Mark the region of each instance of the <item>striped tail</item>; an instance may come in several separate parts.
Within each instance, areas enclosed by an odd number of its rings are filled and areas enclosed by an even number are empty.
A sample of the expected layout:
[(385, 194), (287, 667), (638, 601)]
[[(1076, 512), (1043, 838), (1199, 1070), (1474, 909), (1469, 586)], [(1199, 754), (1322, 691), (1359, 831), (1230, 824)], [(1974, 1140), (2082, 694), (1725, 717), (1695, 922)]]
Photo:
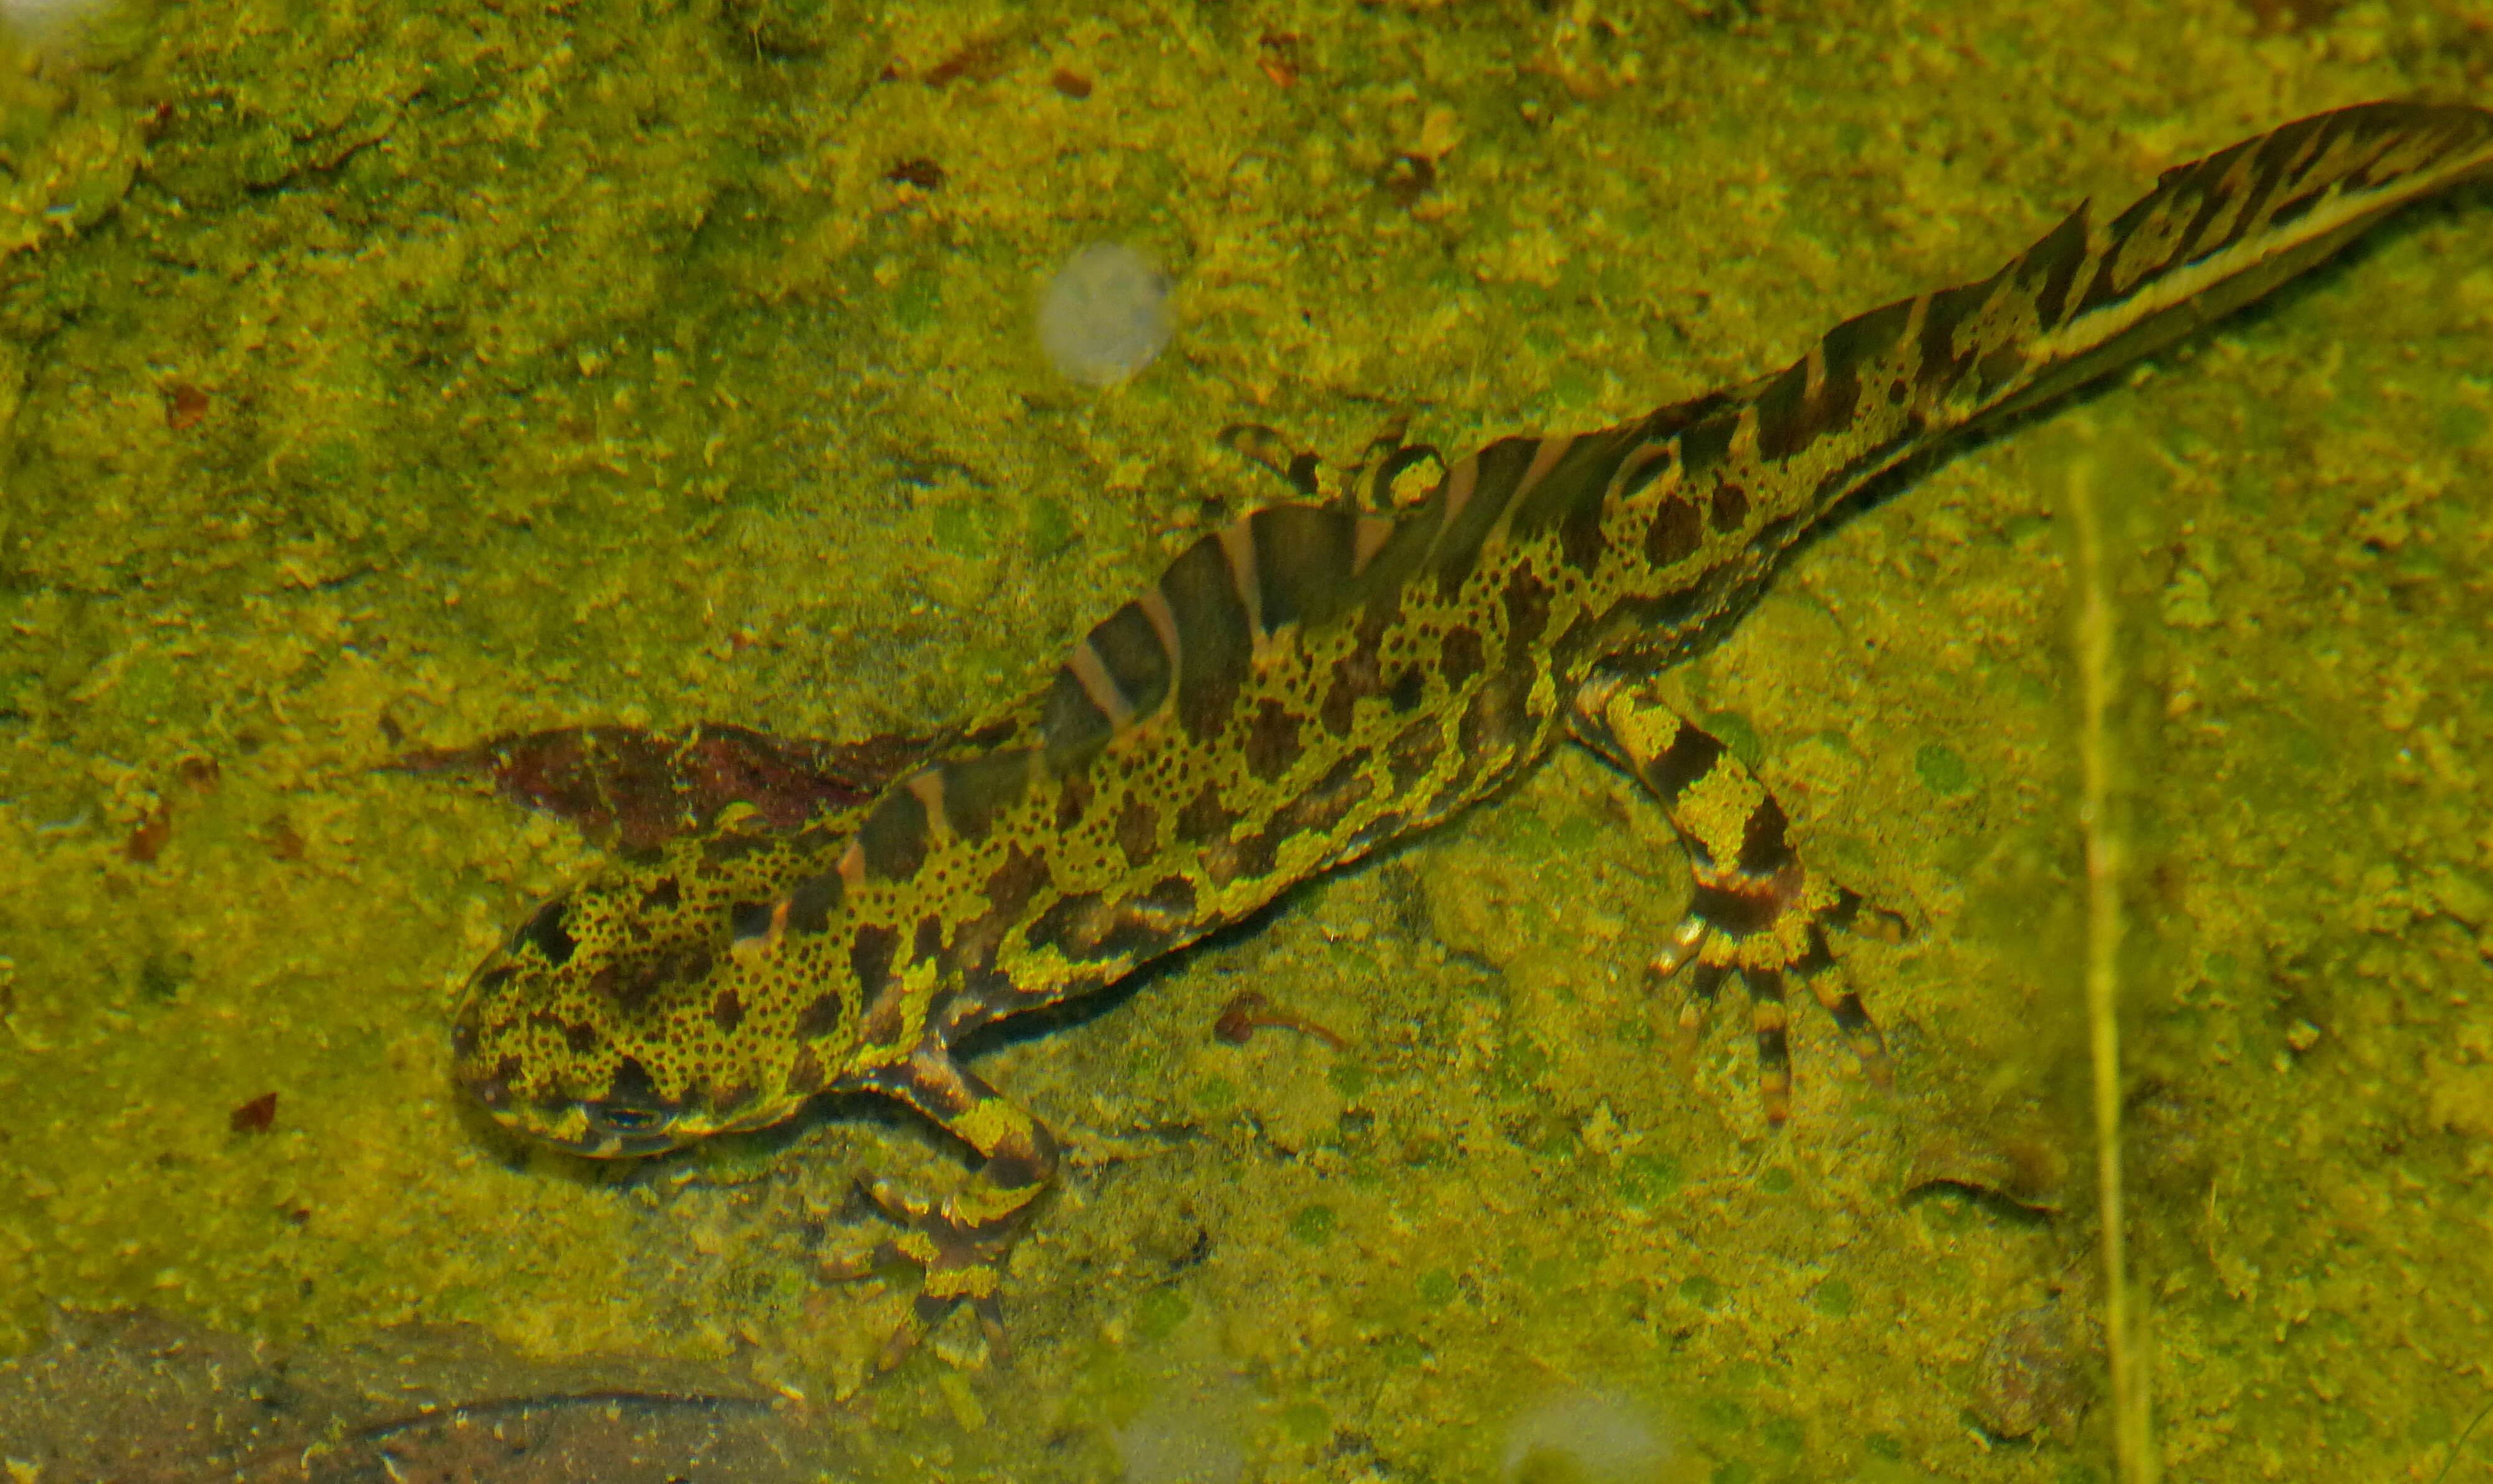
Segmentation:
[(2156, 190), (2099, 231), (2088, 231), (2083, 208), (2008, 270), (2057, 288), (2066, 316), (2046, 315), (2044, 332), (2027, 351), (2027, 374), (1998, 401), (1997, 411), (2013, 414), (2171, 345), (2323, 261), (2390, 213), (2409, 203), (2493, 173), (2493, 112), (2471, 106), (2381, 103), (2318, 114), (2165, 173)]
[[(1817, 485), (1818, 511), (1854, 491), (1865, 479), (1950, 436), (1992, 426), (2170, 346), (2314, 266), (2399, 207), (2493, 172), (2493, 112), (2471, 106), (2379, 102), (2306, 118), (2166, 172), (2155, 190), (2107, 224), (2096, 225), (2084, 205), (1992, 278), (1887, 306), (1836, 327), (1800, 362), (1759, 384), (1747, 398), (1758, 452), (1769, 460), (1793, 458), (1820, 438), (1870, 424), (1881, 434)], [(1891, 418), (1865, 406), (1879, 395), (1895, 409)]]

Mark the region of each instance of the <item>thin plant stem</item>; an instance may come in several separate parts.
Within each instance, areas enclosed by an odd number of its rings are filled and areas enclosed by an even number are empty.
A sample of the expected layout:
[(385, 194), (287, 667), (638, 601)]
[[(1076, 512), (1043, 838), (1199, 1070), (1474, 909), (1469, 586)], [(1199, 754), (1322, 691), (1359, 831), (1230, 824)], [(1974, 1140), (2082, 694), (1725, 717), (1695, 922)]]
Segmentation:
[(2117, 1012), (2119, 987), (2118, 958), (2123, 929), (2120, 900), (2121, 846), (2111, 816), (2113, 756), (2105, 720), (2116, 690), (2114, 645), (2116, 617), (2104, 567), (2102, 519), (2096, 500), (2097, 463), (2082, 457), (2070, 468), (2068, 483), (2078, 549), (2079, 610), (2076, 638), (2081, 676), (2082, 828), (2087, 873), (2085, 984), (2092, 1065), (2092, 1100), (2097, 1152), (2105, 1320), (2112, 1385), (2118, 1471), (2124, 1484), (2153, 1484), (2158, 1471), (2150, 1436), (2148, 1378), (2142, 1363), (2124, 1260), (2120, 1127), (2121, 1097)]
[(2478, 1409), (2467, 1427), (2451, 1445), (2442, 1469), (2435, 1476), (2434, 1484), (2444, 1484), (2478, 1427), (2493, 1412), (2493, 1402), (2488, 1402), (2484, 1408)]

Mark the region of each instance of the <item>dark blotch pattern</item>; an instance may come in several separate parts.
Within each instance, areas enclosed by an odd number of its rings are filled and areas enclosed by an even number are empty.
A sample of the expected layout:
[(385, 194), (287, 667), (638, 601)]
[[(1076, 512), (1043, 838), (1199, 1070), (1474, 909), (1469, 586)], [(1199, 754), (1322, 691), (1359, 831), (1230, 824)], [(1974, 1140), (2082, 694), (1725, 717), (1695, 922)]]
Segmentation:
[(944, 782), (943, 800), (947, 822), (960, 835), (973, 842), (982, 842), (992, 831), (998, 815), (1019, 802), (1028, 788), (1033, 758), (1029, 750), (1013, 748), (942, 765), (941, 775)]
[(1714, 530), (1727, 534), (1738, 530), (1747, 518), (1751, 503), (1746, 490), (1738, 484), (1724, 482), (1717, 485), (1710, 503), (1710, 519)]
[(793, 931), (805, 934), (820, 934), (827, 929), (830, 912), (840, 904), (844, 889), (842, 880), (835, 871), (826, 871), (800, 881), (790, 893), (788, 926)]
[(1239, 597), (1226, 557), (1217, 537), (1203, 537), (1187, 549), (1160, 579), (1160, 590), (1175, 619), (1182, 656), (1177, 694), (1177, 718), (1187, 734), (1200, 742), (1217, 737), (1232, 717), (1239, 689), (1250, 669), (1252, 642), (1246, 612)]
[(543, 905), (514, 935), (512, 946), (514, 952), (525, 946), (534, 946), (551, 965), (558, 969), (568, 963), (577, 950), (577, 941), (566, 929), (567, 899), (557, 898)]
[(1787, 460), (1804, 449), (1822, 428), (1806, 403), (1807, 360), (1795, 363), (1772, 380), (1757, 402), (1758, 453), (1767, 460)]
[(1154, 625), (1138, 604), (1128, 602), (1092, 631), (1088, 641), (1138, 718), (1154, 714), (1166, 697), (1172, 673), (1169, 656)]
[(795, 1036), (802, 1040), (812, 1040), (830, 1035), (842, 1026), (846, 1013), (845, 1006), (837, 994), (825, 993), (811, 1000), (798, 1015), (793, 1027)]
[(1578, 491), (1577, 496), (1561, 519), (1559, 526), (1561, 559), (1577, 571), (1588, 573), (1595, 568), (1606, 547), (1603, 534), (1604, 486), (1596, 483)]
[(1685, 788), (1706, 772), (1725, 752), (1723, 744), (1710, 735), (1693, 726), (1681, 725), (1668, 748), (1648, 767), (1646, 777), (1648, 782), (1665, 801), (1674, 802)]
[(1219, 791), (1214, 784), (1206, 783), (1180, 811), (1177, 823), (1178, 838), (1190, 843), (1198, 843), (1225, 838), (1242, 815), (1225, 804)]
[(1451, 688), (1458, 691), (1483, 670), (1485, 661), (1483, 641), (1479, 633), (1471, 627), (1458, 625), (1449, 629), (1442, 639), (1440, 649), (1440, 666)]
[(862, 999), (869, 1002), (881, 991), (889, 975), (899, 937), (896, 929), (881, 924), (864, 924), (857, 929), (851, 951), (851, 963)]
[(1710, 471), (1725, 461), (1737, 424), (1736, 415), (1718, 415), (1692, 425), (1681, 435), (1680, 449), (1683, 468), (1692, 479)]
[(1298, 716), (1291, 709), (1273, 699), (1260, 700), (1254, 712), (1246, 719), (1243, 749), (1247, 772), (1252, 777), (1268, 782), (1277, 779), (1304, 751)]
[(1292, 621), (1317, 627), (1340, 613), (1355, 594), (1350, 572), (1354, 534), (1353, 517), (1346, 511), (1303, 505), (1281, 505), (1255, 512), (1246, 523), (1254, 540), (1263, 624), (1268, 633), (1276, 633)]
[(1018, 918), (1035, 894), (1051, 882), (1051, 874), (1045, 855), (1025, 850), (1017, 845), (1008, 848), (1005, 862), (989, 876), (984, 893), (993, 912), (1006, 922)]
[(868, 873), (883, 879), (896, 881), (910, 879), (923, 863), (927, 848), (928, 820), (925, 807), (916, 795), (903, 787), (895, 787), (876, 805), (859, 830), (858, 839)]
[(1050, 772), (1063, 776), (1078, 772), (1105, 744), (1114, 731), (1109, 717), (1092, 700), (1070, 669), (1060, 668), (1052, 681), (1041, 711), (1045, 761)]
[(1117, 842), (1128, 864), (1138, 869), (1145, 865), (1156, 853), (1158, 845), (1158, 812), (1147, 799), (1138, 794), (1129, 800), (1118, 817), (1116, 832)]
[(1655, 568), (1668, 567), (1685, 560), (1697, 551), (1702, 540), (1703, 521), (1696, 507), (1687, 500), (1674, 498), (1662, 501), (1645, 535), (1643, 550), (1647, 560)]
[(1078, 774), (1065, 779), (1060, 787), (1055, 813), (1055, 827), (1060, 833), (1069, 833), (1080, 824), (1096, 795), (1096, 787), (1086, 776)]
[(1921, 363), (1918, 376), (1919, 385), (1935, 397), (1942, 396), (1963, 379), (1974, 352), (1970, 348), (1961, 354), (1957, 347), (1957, 332), (1964, 320), (1991, 299), (1994, 280), (1953, 288), (1930, 295), (1920, 340)]
[(1795, 858), (1786, 839), (1787, 819), (1778, 802), (1768, 795), (1750, 814), (1744, 826), (1744, 835), (1737, 863), (1740, 870), (1753, 875), (1767, 876), (1792, 863)]
[(1025, 932), (1026, 941), (1034, 948), (1053, 948), (1068, 958), (1083, 958), (1094, 942), (1090, 929), (1098, 918), (1102, 898), (1096, 893), (1081, 893), (1061, 896), (1030, 924)]
[(2022, 257), (2040, 324), (2048, 327), (2059, 324), (2068, 301), (2068, 292), (2087, 257), (2087, 214), (2083, 211), (2073, 213)]
[(1549, 586), (1528, 568), (1518, 567), (1510, 577), (1502, 596), (1508, 619), (1507, 649), (1510, 655), (1526, 651), (1539, 643), (1547, 626), (1550, 592)]
[(1480, 560), (1482, 544), (1505, 509), (1505, 504), (1539, 448), (1541, 439), (1517, 437), (1493, 443), (1472, 456), (1478, 470), (1473, 495), (1453, 522), (1439, 532), (1435, 545), (1438, 587), (1440, 593), (1451, 594), (1460, 588)]

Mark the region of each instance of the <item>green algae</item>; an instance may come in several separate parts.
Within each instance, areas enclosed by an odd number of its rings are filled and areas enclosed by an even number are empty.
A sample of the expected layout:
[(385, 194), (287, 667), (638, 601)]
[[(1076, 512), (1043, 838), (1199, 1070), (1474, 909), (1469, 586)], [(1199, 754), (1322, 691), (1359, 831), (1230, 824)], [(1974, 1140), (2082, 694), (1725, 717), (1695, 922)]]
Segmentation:
[[(1449, 449), (1521, 428), (1587, 426), (1779, 365), (1838, 318), (1989, 268), (2078, 196), (2118, 201), (2154, 170), (2275, 119), (2359, 97), (2467, 86), (2467, 16), (2354, 8), (2302, 30), (2229, 5), (2105, 17), (2068, 35), (2041, 10), (507, 7), (456, 14), (386, 5), (118, 12), (76, 64), (7, 69), (0, 224), (0, 1346), (36, 1343), (44, 1303), (153, 1303), (247, 1334), (369, 1335), (402, 1319), (461, 1319), (549, 1354), (607, 1348), (750, 1358), (758, 1375), (816, 1401), (856, 1386), (899, 1309), (882, 1282), (825, 1287), (824, 1249), (871, 1245), (855, 1170), (938, 1187), (957, 1173), (902, 1126), (826, 1119), (635, 1175), (499, 1144), (449, 1100), (441, 1041), (450, 997), (524, 905), (591, 859), (568, 831), (371, 768), (519, 726), (706, 717), (820, 736), (946, 721), (1024, 683), (1195, 532), (1278, 492), (1213, 436), (1252, 419), (1345, 461), (1404, 409)], [(1898, 1048), (1900, 1097), (1845, 1071), (1843, 1050), (1806, 1005), (1792, 1128), (1775, 1135), (1757, 1113), (1738, 1012), (1673, 1063), (1675, 997), (1648, 1006), (1641, 962), (1685, 893), (1651, 811), (1580, 758), (1357, 875), (1299, 893), (1251, 935), (1212, 944), (1096, 1021), (996, 1050), (982, 1068), (1069, 1135), (1069, 1190), (1014, 1265), (1013, 1356), (1001, 1362), (958, 1327), (865, 1389), (844, 1467), (873, 1477), (1098, 1476), (1139, 1416), (1222, 1431), (1262, 1476), (1494, 1477), (1502, 1428), (1571, 1383), (1646, 1396), (1676, 1445), (1669, 1478), (1780, 1480), (2098, 1477), (2099, 1418), (2073, 1446), (1995, 1447), (1959, 1421), (1983, 1344), (2084, 1252), (2083, 1218), (2016, 1219), (1945, 1188), (1901, 1201), (1916, 1147), (2030, 1116), (2082, 1152), (2082, 1063), (2066, 973), (2073, 862), (2063, 520), (2070, 462), (2110, 444), (2140, 450), (2123, 484), (2123, 742), (2142, 864), (2132, 1154), (2160, 1409), (2176, 1477), (2374, 1478), (2448, 1463), (2480, 1404), (2488, 1155), (2481, 202), (2438, 209), (2241, 324), (2066, 416), (1959, 462), (1813, 550), (1684, 683), (1847, 880), (1907, 911), (1913, 943), (1847, 946)], [(1126, 235), (1184, 271), (1183, 325), (1170, 351), (1132, 385), (1097, 398), (1052, 381), (1029, 338), (1030, 295), (1080, 242)], [(1211, 1022), (1242, 982), (1353, 1042), (1342, 1060), (1302, 1037), (1228, 1047)], [(1433, 189), (1403, 199), (1394, 162), (1432, 159)], [(160, 808), (172, 832), (151, 862), (129, 841)], [(899, 162), (934, 159), (933, 190), (886, 179)], [(272, 1089), (266, 1134), (229, 1116)]]

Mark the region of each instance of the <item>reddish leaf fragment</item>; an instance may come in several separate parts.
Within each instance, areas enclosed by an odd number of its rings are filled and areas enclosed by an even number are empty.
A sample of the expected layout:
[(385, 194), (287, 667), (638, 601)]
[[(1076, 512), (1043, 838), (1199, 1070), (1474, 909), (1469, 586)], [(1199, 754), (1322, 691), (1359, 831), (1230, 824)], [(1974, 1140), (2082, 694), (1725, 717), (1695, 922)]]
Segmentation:
[(1215, 1023), (1214, 1036), (1227, 1045), (1243, 1045), (1248, 1043), (1257, 1028), (1288, 1029), (1312, 1037), (1337, 1051), (1347, 1049), (1347, 1043), (1336, 1033), (1312, 1021), (1276, 1009), (1260, 991), (1246, 990), (1232, 998)]
[(467, 749), (426, 749), (405, 755), (388, 766), (410, 772), (486, 778), (503, 796), (575, 823), (593, 837), (635, 850), (708, 829), (731, 804), (749, 804), (761, 829), (792, 833), (824, 813), (860, 805), (931, 753), (945, 739), (887, 734), (847, 744), (782, 739), (740, 727), (705, 723), (676, 736), (619, 726), (567, 728), (500, 738)]
[(148, 863), (154, 862), (169, 839), (172, 824), (169, 807), (161, 802), (138, 824), (125, 842), (123, 853), (126, 859), (136, 863)]
[(231, 1110), (228, 1120), (230, 1131), (237, 1134), (264, 1134), (272, 1128), (278, 1102), (278, 1093), (271, 1091), (254, 1098)]
[(943, 186), (946, 178), (946, 172), (938, 163), (929, 158), (912, 158), (899, 161), (886, 172), (886, 179), (897, 183), (906, 183), (926, 191), (933, 191)]
[(196, 425), (204, 418), (209, 403), (207, 393), (188, 382), (173, 382), (165, 387), (167, 425), (173, 432), (185, 431)]
[(1057, 68), (1050, 77), (1050, 84), (1061, 96), (1076, 101), (1087, 100), (1093, 93), (1094, 85), (1091, 79), (1066, 68)]

